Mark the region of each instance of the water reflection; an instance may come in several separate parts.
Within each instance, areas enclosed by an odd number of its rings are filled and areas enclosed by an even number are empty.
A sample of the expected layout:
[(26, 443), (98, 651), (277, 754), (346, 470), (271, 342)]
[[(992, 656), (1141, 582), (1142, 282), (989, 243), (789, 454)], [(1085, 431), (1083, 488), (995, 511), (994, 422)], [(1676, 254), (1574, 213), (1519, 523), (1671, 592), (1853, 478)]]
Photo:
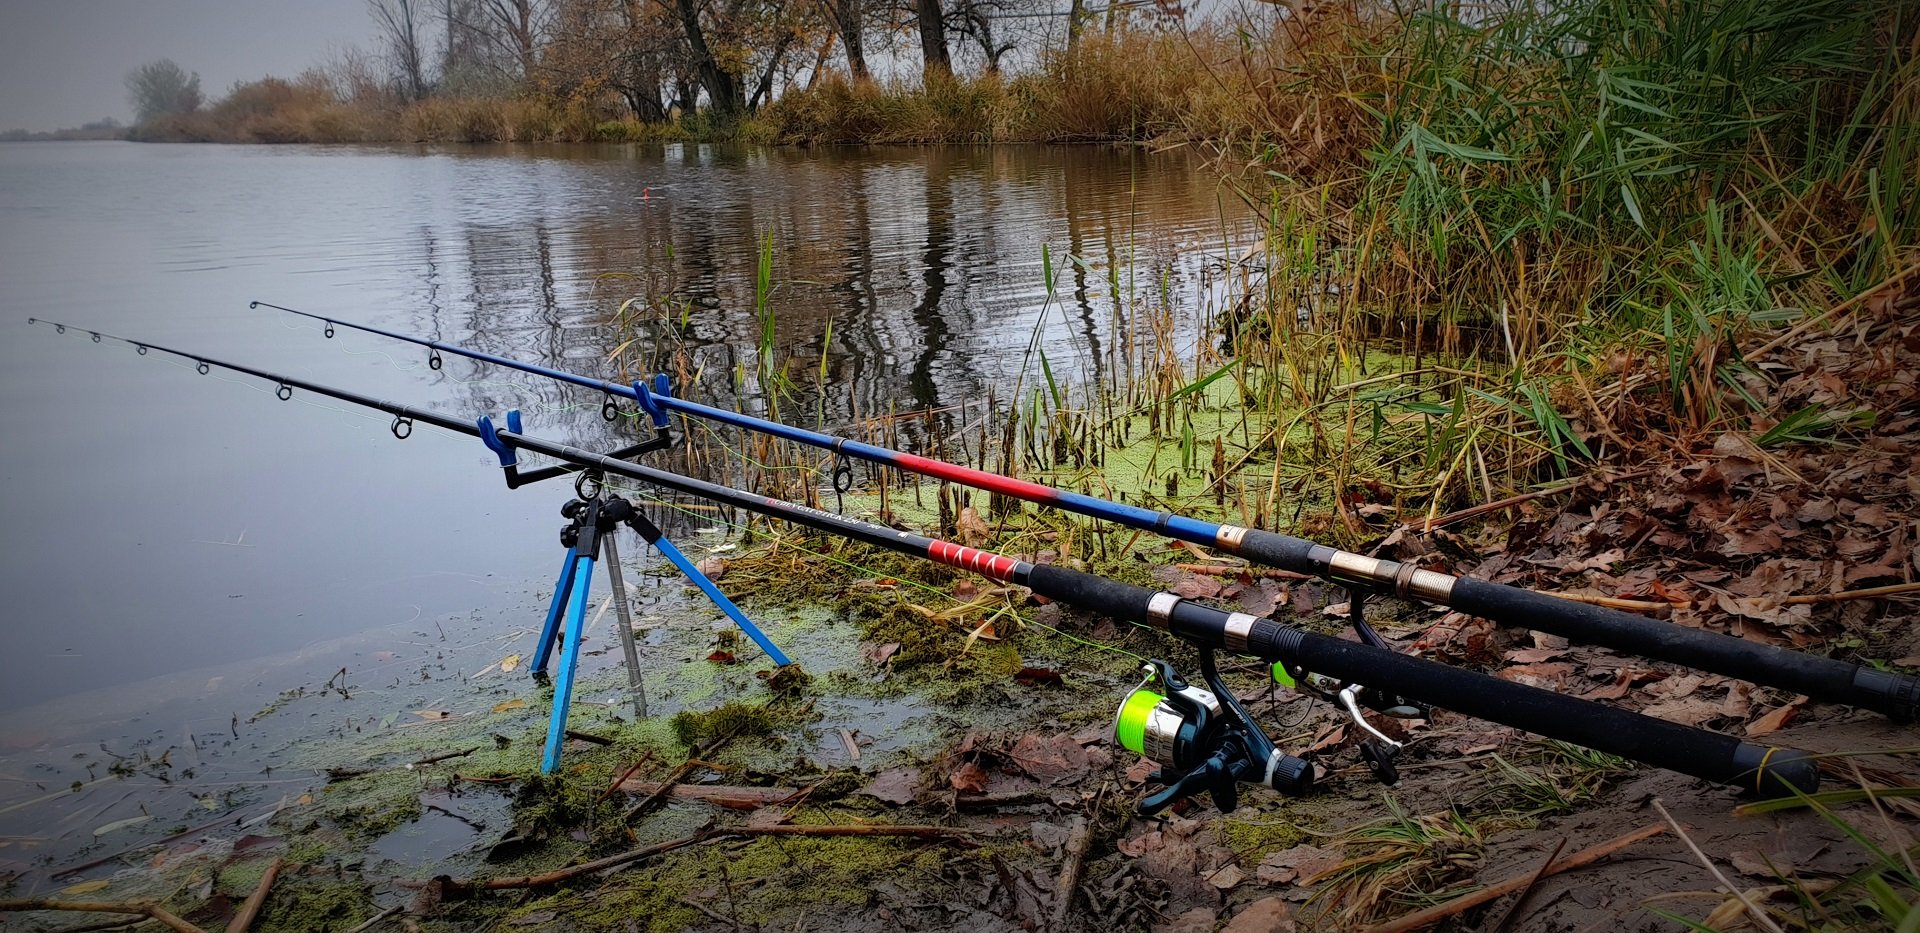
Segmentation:
[[(470, 417), (521, 407), (535, 433), (608, 449), (648, 433), (641, 419), (602, 420), (595, 393), (458, 358), (430, 370), (424, 351), (344, 330), (325, 342), (313, 326), (244, 310), (253, 297), (423, 335), (606, 379), (671, 371), (682, 396), (850, 434), (889, 412), (935, 411), (898, 425), (898, 444), (918, 450), (1040, 382), (1038, 350), (1062, 383), (1112, 381), (1130, 370), (1131, 322), (1144, 306), (1174, 307), (1187, 322), (1222, 299), (1204, 273), (1208, 256), (1252, 235), (1245, 217), (1222, 210), (1211, 172), (1186, 155), (1085, 147), (756, 150), (711, 145), (463, 148), (443, 151), (101, 145), (0, 150), (0, 210), (10, 308), (203, 351)], [(478, 452), (458, 443), (393, 453), (381, 420), (342, 438), (340, 420), (263, 407), (227, 388), (21, 334), (0, 348), (9, 394), (27, 403), (25, 435), (60, 441), (24, 452), (10, 465), (8, 585), (31, 616), (80, 618), (56, 633), (22, 627), (0, 635), (19, 658), (67, 652), (101, 660), (57, 677), (26, 669), (0, 687), (9, 704), (264, 654), (363, 629), (416, 606), (522, 612), (526, 592), (545, 588), (555, 501), (503, 494)], [(35, 547), (71, 521), (124, 529), (99, 557), (121, 573), (107, 587)], [(424, 595), (419, 576), (454, 567), (500, 574), (501, 586)], [(275, 549), (139, 548), (180, 538), (221, 540), (245, 529)], [(133, 503), (105, 516), (71, 514), (110, 487)], [(763, 247), (771, 251), (771, 296), (757, 315), (754, 285)], [(135, 474), (112, 464), (132, 443), (156, 464)], [(790, 385), (778, 399), (766, 381), (768, 353)], [(718, 477), (739, 482), (750, 475), (735, 456)], [(487, 533), (439, 543), (468, 520)], [(210, 560), (234, 565), (223, 582), (206, 578)], [(216, 425), (158, 423), (159, 412)]]
[[(601, 377), (622, 377), (659, 369), (698, 374), (700, 385), (679, 390), (716, 404), (840, 424), (893, 411), (936, 409), (1038, 379), (1038, 359), (1025, 351), (1031, 341), (1064, 381), (1099, 384), (1127, 365), (1124, 332), (1139, 301), (1168, 302), (1189, 314), (1220, 299), (1201, 271), (1216, 242), (1247, 230), (1238, 212), (1223, 216), (1208, 172), (1188, 158), (1089, 148), (758, 151), (693, 145), (610, 150), (593, 159), (568, 150), (566, 197), (530, 196), (521, 215), (420, 230), (425, 294), (451, 293), (455, 336), (475, 347)], [(771, 252), (770, 346), (794, 385), (784, 406), (768, 398), (755, 281), (763, 247)], [(598, 401), (553, 384), (528, 384), (513, 391), (529, 407), (573, 410), (568, 426), (611, 442), (581, 413), (598, 411)], [(461, 375), (488, 383), (470, 398), (475, 407), (496, 407), (510, 400), (492, 385), (500, 377), (468, 366)], [(436, 242), (455, 244), (456, 257), (433, 261)], [(539, 162), (557, 153), (531, 148), (511, 155)], [(957, 416), (948, 413), (923, 427), (951, 431)], [(613, 312), (624, 307), (631, 330), (608, 325)], [(617, 361), (606, 357), (627, 335), (636, 337)], [(1043, 249), (1056, 279), (1051, 293), (1043, 269)]]

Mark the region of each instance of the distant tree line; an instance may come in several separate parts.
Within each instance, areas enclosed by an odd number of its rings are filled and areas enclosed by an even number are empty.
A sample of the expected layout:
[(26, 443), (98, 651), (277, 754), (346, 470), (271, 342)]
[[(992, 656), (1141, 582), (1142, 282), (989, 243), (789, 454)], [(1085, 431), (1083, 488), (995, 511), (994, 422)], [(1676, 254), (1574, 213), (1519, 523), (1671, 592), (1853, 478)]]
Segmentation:
[[(367, 0), (379, 37), (378, 55), (396, 92), (410, 102), (441, 93), (454, 96), (529, 90), (561, 98), (615, 95), (634, 119), (653, 123), (703, 106), (721, 122), (754, 111), (785, 90), (840, 68), (854, 81), (869, 80), (875, 72), (869, 57), (877, 52), (902, 61), (917, 59), (924, 77), (943, 78), (954, 74), (956, 58), (973, 63), (984, 73), (996, 72), (1010, 52), (1035, 50), (1047, 31), (1032, 27), (1062, 20), (1069, 42), (1077, 40), (1084, 0), (1070, 0), (1066, 10), (1055, 9), (1056, 0)], [(1133, 3), (1167, 13), (1175, 8)]]
[(90, 122), (76, 128), (65, 128), (53, 131), (33, 131), (17, 128), (0, 132), (0, 142), (123, 139), (126, 135), (128, 127), (111, 116), (97, 121)]

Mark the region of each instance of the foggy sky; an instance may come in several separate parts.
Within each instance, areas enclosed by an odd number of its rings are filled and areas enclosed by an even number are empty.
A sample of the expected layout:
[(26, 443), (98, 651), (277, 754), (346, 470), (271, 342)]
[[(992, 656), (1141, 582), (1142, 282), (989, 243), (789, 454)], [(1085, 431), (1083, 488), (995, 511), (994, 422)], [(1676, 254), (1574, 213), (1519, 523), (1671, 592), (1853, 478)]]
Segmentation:
[(334, 50), (351, 44), (369, 48), (374, 27), (362, 0), (0, 0), (0, 129), (50, 130), (76, 126), (108, 116), (130, 123), (132, 112), (124, 86), (124, 75), (142, 63), (169, 57), (186, 70), (200, 73), (202, 91), (210, 101), (222, 97), (233, 83), (272, 75), (289, 78), (327, 59)]

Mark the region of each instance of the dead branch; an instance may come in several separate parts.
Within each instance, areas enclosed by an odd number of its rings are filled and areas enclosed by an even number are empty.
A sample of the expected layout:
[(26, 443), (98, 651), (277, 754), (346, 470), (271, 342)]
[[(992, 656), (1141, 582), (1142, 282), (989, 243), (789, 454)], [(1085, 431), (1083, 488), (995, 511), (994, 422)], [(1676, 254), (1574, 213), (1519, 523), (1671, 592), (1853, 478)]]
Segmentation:
[(653, 755), (653, 750), (648, 749), (641, 757), (624, 771), (597, 799), (603, 801), (611, 798), (614, 794), (619, 792), (628, 779), (634, 775), (638, 770), (650, 761)]
[(386, 920), (402, 912), (404, 908), (400, 905), (394, 905), (380, 912), (347, 932), (348, 933), (365, 933)]
[(1051, 930), (1063, 931), (1071, 914), (1075, 894), (1079, 888), (1085, 860), (1093, 835), (1091, 823), (1084, 817), (1074, 817), (1065, 849), (1065, 860), (1056, 884), (1054, 908), (1051, 919)]
[(1365, 933), (1407, 933), (1424, 928), (1535, 883), (1537, 877), (1543, 878), (1584, 867), (1639, 842), (1666, 831), (1667, 826), (1657, 824), (1644, 827), (1579, 852), (1542, 870), (1519, 875), (1483, 889), (1366, 929)]
[(1525, 885), (1520, 889), (1513, 902), (1494, 927), (1492, 933), (1503, 933), (1508, 927), (1539, 882), (1543, 879), (1563, 850), (1567, 842), (1567, 838), (1563, 836)]
[(967, 839), (974, 835), (973, 830), (929, 825), (888, 824), (799, 825), (783, 824), (762, 826), (729, 827), (723, 832), (728, 835), (747, 836), (789, 835), (814, 836), (897, 836), (934, 839)]
[(659, 844), (635, 849), (593, 861), (536, 875), (515, 877), (458, 881), (442, 876), (435, 879), (444, 896), (457, 896), (479, 891), (544, 887), (560, 883), (576, 877), (620, 867), (677, 849), (707, 841), (723, 834), (710, 832), (710, 827), (703, 827), (691, 835)]
[(615, 790), (652, 796), (664, 792), (676, 800), (695, 800), (734, 810), (752, 810), (767, 806), (784, 805), (806, 791), (788, 788), (716, 785), (667, 785), (662, 782), (627, 780), (617, 784)]
[(712, 739), (704, 748), (698, 744), (689, 749), (688, 758), (665, 777), (656, 791), (629, 808), (622, 816), (622, 823), (628, 823), (664, 799), (668, 791), (688, 774), (693, 768), (706, 765), (699, 757), (704, 754), (711, 754), (732, 739), (732, 732)]
[(29, 911), (43, 910), (130, 914), (147, 916), (181, 933), (206, 933), (201, 928), (172, 914), (156, 904), (132, 902), (91, 902), (53, 901), (41, 899), (0, 900), (0, 912)]
[(255, 889), (242, 905), (226, 927), (226, 933), (247, 933), (263, 906), (272, 886), (284, 864), (284, 858), (276, 857), (268, 866)]
[(432, 756), (413, 762), (409, 768), (420, 767), (449, 760), (468, 756), (479, 750), (479, 745), (461, 751), (444, 753)]

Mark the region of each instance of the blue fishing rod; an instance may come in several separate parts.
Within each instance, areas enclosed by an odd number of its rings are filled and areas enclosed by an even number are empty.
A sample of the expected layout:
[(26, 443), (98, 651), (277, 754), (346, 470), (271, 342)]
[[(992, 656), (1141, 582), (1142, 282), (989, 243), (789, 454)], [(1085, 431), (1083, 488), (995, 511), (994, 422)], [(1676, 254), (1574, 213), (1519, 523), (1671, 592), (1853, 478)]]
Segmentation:
[[(780, 667), (792, 662), (699, 568), (626, 500), (602, 496), (597, 477), (603, 470), (591, 466), (586, 473), (565, 465), (522, 472), (510, 450), (500, 445), (487, 418), (474, 425), (431, 410), (376, 398), (205, 356), (86, 328), (76, 328), (97, 343), (108, 340), (132, 346), (140, 356), (155, 351), (191, 361), (202, 376), (215, 367), (276, 383), (276, 397), (286, 402), (298, 388), (395, 416), (389, 428), (395, 439), (407, 439), (417, 421), (482, 439), (500, 458), (507, 486), (515, 488), (563, 475), (577, 475), (575, 488), (580, 498), (564, 505), (562, 514), (573, 521), (561, 534), (568, 550), (535, 650), (531, 673), (543, 677), (557, 642), (561, 658), (554, 680), (555, 696), (541, 768), (545, 774), (558, 768), (583, 634), (592, 574), (597, 559), (604, 550), (614, 586), (614, 600), (625, 617), (624, 586), (618, 570), (618, 555), (611, 532), (619, 524), (629, 525), (673, 564)], [(625, 463), (624, 457), (662, 448), (668, 444), (664, 417), (655, 425), (661, 432), (648, 442), (595, 456), (608, 463)], [(638, 709), (644, 710), (644, 695), (639, 693), (638, 661), (629, 627), (620, 634)], [(28, 324), (48, 324), (64, 335), (72, 325), (29, 317)], [(508, 414), (509, 431), (518, 432), (521, 419), (517, 410)]]
[[(497, 456), (503, 471), (517, 470), (517, 452), (527, 450), (588, 471), (622, 476), (1031, 589), (1042, 597), (1176, 636), (1202, 649), (1201, 668), (1208, 689), (1184, 680), (1165, 662), (1150, 663), (1148, 681), (1128, 695), (1116, 720), (1115, 740), (1163, 765), (1153, 779), (1167, 787), (1144, 803), (1158, 809), (1183, 796), (1207, 791), (1224, 810), (1233, 808), (1237, 784), (1250, 783), (1287, 793), (1305, 793), (1313, 783), (1310, 763), (1276, 749), (1219, 679), (1211, 654), (1217, 650), (1252, 656), (1296, 673), (1334, 679), (1348, 711), (1363, 729), (1372, 731), (1353, 701), (1358, 683), (1382, 685), (1397, 695), (1769, 797), (1812, 793), (1821, 781), (1817, 760), (1801, 751), (1751, 744), (1739, 739), (1296, 627), (1059, 566), (1038, 564), (716, 484), (522, 433), (517, 412), (509, 412), (504, 431), (485, 416), (475, 422), (214, 358), (87, 330), (98, 341), (105, 338), (191, 360), (202, 375), (217, 367), (275, 383), (282, 401), (299, 389), (393, 415), (396, 437), (405, 438), (416, 421), (482, 440)], [(1369, 690), (1382, 705), (1393, 701), (1388, 694)]]
[[(1270, 531), (1218, 523), (1142, 508), (783, 424), (674, 397), (639, 381), (625, 385), (409, 334), (257, 301), (249, 307), (268, 308), (323, 322), (329, 339), (339, 326), (429, 348), (429, 365), (438, 369), (444, 352), (600, 391), (608, 397), (602, 416), (617, 417), (613, 397), (629, 398), (659, 423), (671, 412), (737, 427), (845, 455), (1219, 549), (1269, 566), (1330, 580), (1356, 589), (1354, 608), (1366, 592), (1383, 592), (1454, 608), (1470, 615), (1808, 695), (1813, 698), (1869, 708), (1902, 722), (1920, 718), (1920, 677), (1803, 653), (1471, 577), (1448, 575), (1401, 562), (1370, 557)], [(1381, 643), (1362, 622), (1355, 627), (1370, 643)]]

